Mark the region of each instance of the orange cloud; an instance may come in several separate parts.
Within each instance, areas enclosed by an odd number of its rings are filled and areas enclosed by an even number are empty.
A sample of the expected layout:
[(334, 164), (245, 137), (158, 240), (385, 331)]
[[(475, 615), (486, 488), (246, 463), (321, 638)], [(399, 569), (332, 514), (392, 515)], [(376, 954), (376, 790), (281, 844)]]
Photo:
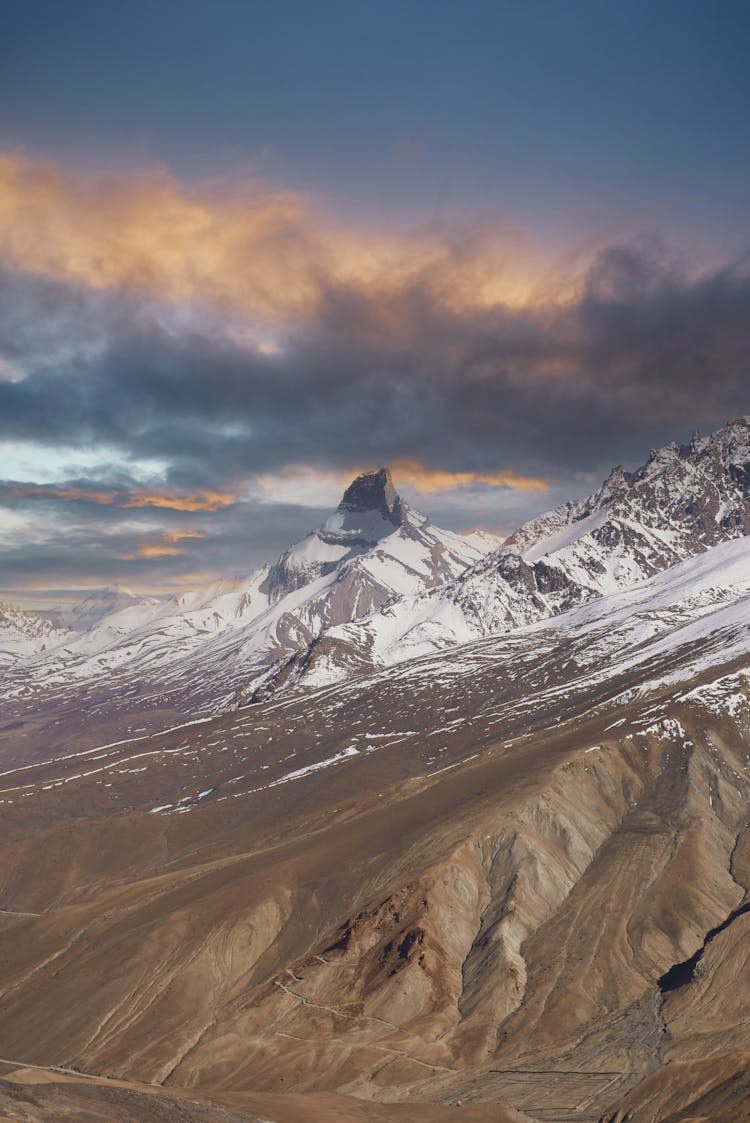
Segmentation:
[(29, 483), (12, 483), (3, 488), (3, 495), (10, 499), (55, 499), (93, 503), (127, 509), (138, 508), (155, 508), (194, 512), (213, 512), (232, 505), (238, 499), (236, 494), (201, 490), (192, 494), (140, 491), (92, 490), (79, 487), (59, 487)]
[(494, 472), (469, 471), (451, 472), (444, 470), (427, 468), (416, 460), (400, 460), (392, 463), (391, 468), (396, 484), (409, 484), (425, 495), (448, 491), (478, 483), (482, 483), (495, 487), (505, 487), (527, 492), (546, 492), (549, 488), (548, 482), (542, 479), (521, 475), (510, 469)]
[[(539, 299), (540, 285), (547, 285), (549, 270), (509, 228), (497, 224), (472, 232), (423, 229), (409, 233), (398, 230), (347, 227), (323, 216), (303, 195), (242, 184), (222, 191), (184, 187), (163, 171), (91, 182), (69, 177), (54, 165), (0, 154), (0, 252), (6, 261), (23, 270), (102, 290), (124, 287), (176, 303), (212, 302), (256, 321), (279, 322), (312, 314), (329, 288), (349, 288), (386, 303), (416, 281), (442, 306), (455, 310), (505, 304), (522, 305)], [(404, 311), (392, 306), (387, 315), (397, 321)]]
[(125, 555), (125, 560), (140, 558), (152, 559), (160, 557), (177, 555), (184, 552), (180, 546), (181, 542), (186, 539), (200, 539), (206, 537), (202, 531), (188, 529), (182, 529), (164, 533), (150, 538), (137, 546), (135, 552)]
[(148, 507), (169, 509), (190, 512), (213, 512), (230, 506), (239, 498), (235, 493), (207, 491), (203, 490), (193, 494), (135, 492), (130, 494), (128, 498), (117, 505), (127, 508), (141, 508)]
[[(396, 488), (409, 484), (424, 495), (446, 492), (480, 482), (495, 487), (504, 487), (526, 492), (546, 492), (550, 488), (546, 480), (517, 473), (512, 468), (494, 472), (472, 471), (453, 472), (441, 469), (432, 469), (413, 459), (402, 459), (389, 462)], [(317, 506), (335, 503), (343, 490), (358, 473), (369, 470), (373, 465), (358, 466), (345, 471), (323, 470), (300, 464), (288, 464), (276, 474), (256, 477), (255, 483), (261, 487), (266, 498), (276, 502), (291, 502)]]

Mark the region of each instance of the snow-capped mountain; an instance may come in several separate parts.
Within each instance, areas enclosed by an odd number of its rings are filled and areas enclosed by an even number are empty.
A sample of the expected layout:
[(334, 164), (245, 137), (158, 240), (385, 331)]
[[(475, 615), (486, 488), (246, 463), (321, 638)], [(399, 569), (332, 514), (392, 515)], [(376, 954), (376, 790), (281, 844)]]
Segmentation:
[[(72, 734), (85, 739), (96, 721), (96, 738), (119, 736), (234, 707), (262, 694), (264, 679), (309, 649), (323, 630), (354, 620), (408, 596), (414, 596), (452, 580), (500, 542), (485, 533), (464, 536), (439, 529), (398, 497), (387, 468), (357, 476), (345, 493), (336, 511), (318, 528), (288, 550), (274, 563), (241, 580), (221, 582), (174, 598), (137, 598), (115, 591), (121, 606), (99, 617), (100, 599), (80, 610), (98, 617), (86, 631), (57, 633), (57, 644), (16, 662), (3, 687), (4, 710), (25, 725), (14, 733), (14, 748), (23, 743), (48, 749)], [(54, 732), (45, 720), (54, 713)]]
[(575, 606), (634, 585), (724, 541), (745, 536), (750, 528), (750, 418), (741, 418), (705, 438), (696, 435), (686, 447), (673, 443), (651, 453), (646, 463), (632, 474), (617, 466), (597, 492), (585, 499), (568, 503), (523, 525), (500, 547), (439, 589), (386, 606), (363, 620), (330, 629), (277, 681), (312, 687), (486, 635), (503, 632), (564, 612)]
[(347, 489), (337, 509), (320, 527), (284, 553), (270, 570), (262, 588), (272, 606), (287, 595), (335, 574), (335, 596), (328, 598), (327, 614), (338, 619), (353, 619), (366, 614), (392, 598), (439, 586), (459, 573), (499, 543), (492, 536), (480, 533), (462, 536), (434, 527), (425, 516), (409, 507), (396, 492), (388, 468), (381, 469), (358, 476)]

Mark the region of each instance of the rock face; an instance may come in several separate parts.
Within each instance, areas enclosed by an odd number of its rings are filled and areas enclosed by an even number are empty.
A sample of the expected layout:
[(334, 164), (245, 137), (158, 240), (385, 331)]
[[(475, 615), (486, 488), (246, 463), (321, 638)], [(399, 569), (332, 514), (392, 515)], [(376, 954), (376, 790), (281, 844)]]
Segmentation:
[(370, 667), (388, 665), (460, 642), (513, 629), (562, 613), (573, 607), (637, 584), (719, 543), (745, 536), (750, 528), (750, 421), (745, 417), (704, 438), (696, 435), (686, 447), (674, 443), (652, 452), (643, 467), (630, 474), (617, 466), (599, 489), (587, 499), (570, 502), (521, 526), (505, 543), (439, 589), (408, 598), (360, 621), (330, 629), (305, 661), (297, 659), (300, 671), (288, 681), (310, 687), (345, 679), (356, 665), (359, 674)]
[(402, 508), (402, 502), (394, 487), (390, 471), (386, 468), (382, 467), (374, 471), (362, 474), (353, 481), (346, 490), (338, 510), (355, 514), (373, 511), (377, 511), (395, 526), (403, 525), (404, 515)]

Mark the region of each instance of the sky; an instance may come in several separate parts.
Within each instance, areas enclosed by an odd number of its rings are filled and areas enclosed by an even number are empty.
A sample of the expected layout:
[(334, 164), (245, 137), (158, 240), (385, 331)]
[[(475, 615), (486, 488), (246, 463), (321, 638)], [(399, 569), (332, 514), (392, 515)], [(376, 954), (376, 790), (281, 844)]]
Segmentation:
[(442, 526), (509, 533), (525, 518), (594, 489), (615, 463), (635, 468), (652, 447), (750, 412), (750, 69), (747, 65), (750, 7), (733, 0), (547, 0), (381, 1), (125, 0), (5, 0), (0, 48), (0, 597), (28, 605), (55, 605), (110, 583), (153, 594), (249, 572), (321, 522), (356, 472), (387, 463), (403, 496)]

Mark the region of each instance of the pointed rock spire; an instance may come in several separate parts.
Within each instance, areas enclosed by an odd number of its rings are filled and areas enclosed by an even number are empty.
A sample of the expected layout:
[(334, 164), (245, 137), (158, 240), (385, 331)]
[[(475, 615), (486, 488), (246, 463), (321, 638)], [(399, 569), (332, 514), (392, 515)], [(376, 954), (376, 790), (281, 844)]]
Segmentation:
[(402, 501), (395, 489), (389, 469), (384, 466), (372, 471), (365, 472), (356, 477), (346, 490), (339, 505), (339, 511), (358, 512), (377, 511), (386, 519), (396, 526), (402, 525), (404, 517), (404, 510)]

